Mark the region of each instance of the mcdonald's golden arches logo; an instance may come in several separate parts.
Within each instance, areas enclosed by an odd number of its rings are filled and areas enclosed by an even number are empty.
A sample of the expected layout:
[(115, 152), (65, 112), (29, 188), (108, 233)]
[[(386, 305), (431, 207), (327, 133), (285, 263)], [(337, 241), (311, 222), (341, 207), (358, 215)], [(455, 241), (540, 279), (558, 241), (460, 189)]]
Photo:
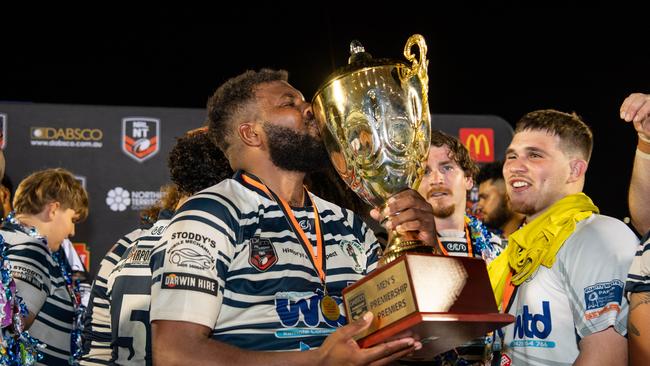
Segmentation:
[(494, 147), (494, 132), (492, 128), (459, 128), (459, 136), (461, 141), (469, 151), (470, 155), (475, 162), (483, 163), (492, 162), (495, 160)]

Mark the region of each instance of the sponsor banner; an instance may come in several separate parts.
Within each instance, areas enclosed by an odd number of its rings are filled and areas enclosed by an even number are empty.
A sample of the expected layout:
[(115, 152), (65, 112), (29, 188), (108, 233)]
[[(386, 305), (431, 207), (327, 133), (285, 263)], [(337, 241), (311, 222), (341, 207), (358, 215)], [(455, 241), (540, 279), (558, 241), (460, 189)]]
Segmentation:
[(138, 162), (143, 162), (157, 154), (160, 146), (159, 142), (160, 134), (160, 120), (155, 118), (141, 117), (128, 117), (122, 119), (122, 150), (125, 154)]
[(44, 126), (32, 126), (30, 129), (30, 146), (53, 147), (93, 148), (99, 148), (103, 147), (103, 131), (98, 128), (53, 127)]
[(152, 206), (161, 200), (162, 192), (158, 191), (130, 191), (122, 187), (116, 187), (109, 190), (105, 201), (108, 207), (113, 211), (120, 212), (125, 210), (130, 207), (131, 210), (139, 211)]
[(469, 150), (471, 158), (476, 162), (483, 163), (495, 162), (495, 154), (494, 131), (492, 128), (459, 128), (459, 138), (464, 145)]

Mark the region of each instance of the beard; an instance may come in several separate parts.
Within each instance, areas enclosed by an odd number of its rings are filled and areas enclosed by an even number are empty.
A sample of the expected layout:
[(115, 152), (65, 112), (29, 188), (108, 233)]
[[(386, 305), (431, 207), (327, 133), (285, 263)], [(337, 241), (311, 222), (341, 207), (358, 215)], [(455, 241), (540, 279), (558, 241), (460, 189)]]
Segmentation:
[(432, 206), (434, 217), (443, 219), (451, 216), (455, 211), (455, 204), (452, 204), (447, 206), (433, 205)]
[(502, 199), (497, 207), (488, 215), (484, 216), (483, 221), (487, 226), (497, 229), (500, 229), (503, 225), (507, 223), (512, 216), (512, 214), (509, 209), (506, 200)]
[(268, 145), (271, 160), (274, 165), (284, 170), (308, 173), (320, 171), (328, 166), (327, 162), (329, 158), (328, 154), (321, 139), (311, 135), (307, 132), (303, 133), (297, 132), (290, 128), (273, 125), (267, 122), (262, 126), (268, 138), (269, 146)]

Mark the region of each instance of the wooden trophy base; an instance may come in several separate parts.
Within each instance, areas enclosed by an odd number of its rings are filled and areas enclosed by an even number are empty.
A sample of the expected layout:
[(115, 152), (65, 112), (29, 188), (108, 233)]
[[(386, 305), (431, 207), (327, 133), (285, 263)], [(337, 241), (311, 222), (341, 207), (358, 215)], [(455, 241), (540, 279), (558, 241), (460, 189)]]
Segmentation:
[(372, 326), (357, 339), (360, 346), (365, 348), (383, 342), (401, 332), (409, 330), (423, 342), (423, 348), (415, 353), (409, 360), (430, 360), (436, 355), (462, 345), (495, 329), (500, 328), (514, 321), (514, 316), (507, 314), (498, 313), (484, 261), (479, 259), (464, 257), (453, 257), (425, 254), (405, 254), (387, 265), (379, 268), (363, 279), (343, 290), (343, 299), (347, 316), (350, 321), (357, 319), (367, 311), (373, 312), (374, 316)]

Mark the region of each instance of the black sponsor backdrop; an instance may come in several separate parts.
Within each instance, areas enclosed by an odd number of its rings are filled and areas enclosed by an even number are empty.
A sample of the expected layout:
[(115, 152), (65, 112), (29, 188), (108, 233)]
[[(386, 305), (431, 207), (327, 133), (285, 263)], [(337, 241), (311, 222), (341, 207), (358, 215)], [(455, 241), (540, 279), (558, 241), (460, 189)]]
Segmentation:
[[(5, 154), (7, 162), (6, 174), (11, 180), (15, 189), (20, 181), (32, 172), (46, 168), (61, 167), (68, 169), (75, 175), (84, 177), (90, 200), (89, 218), (76, 226), (76, 234), (72, 242), (86, 243), (90, 253), (90, 274), (94, 275), (103, 256), (120, 237), (139, 226), (139, 210), (133, 210), (133, 201), (122, 211), (113, 211), (107, 203), (108, 192), (120, 186), (130, 192), (157, 192), (161, 186), (170, 182), (166, 163), (168, 154), (175, 142), (175, 138), (189, 130), (202, 126), (205, 120), (205, 109), (134, 107), (123, 107), (6, 103), (0, 103), (0, 114), (5, 114), (6, 136)], [(433, 127), (457, 136), (460, 128), (492, 128), (494, 132), (494, 145), (491, 150), (497, 159), (502, 159), (504, 151), (512, 136), (512, 129), (506, 121), (496, 116), (470, 115), (432, 115)], [(123, 118), (159, 119), (158, 152), (141, 163), (123, 151), (124, 140), (122, 134)], [(58, 139), (70, 142), (101, 142), (102, 147), (37, 146), (31, 141), (49, 141), (34, 137), (34, 127), (51, 128), (65, 134), (67, 128), (101, 130), (102, 140)], [(91, 133), (97, 137), (97, 130)], [(148, 131), (153, 134), (155, 128)]]

